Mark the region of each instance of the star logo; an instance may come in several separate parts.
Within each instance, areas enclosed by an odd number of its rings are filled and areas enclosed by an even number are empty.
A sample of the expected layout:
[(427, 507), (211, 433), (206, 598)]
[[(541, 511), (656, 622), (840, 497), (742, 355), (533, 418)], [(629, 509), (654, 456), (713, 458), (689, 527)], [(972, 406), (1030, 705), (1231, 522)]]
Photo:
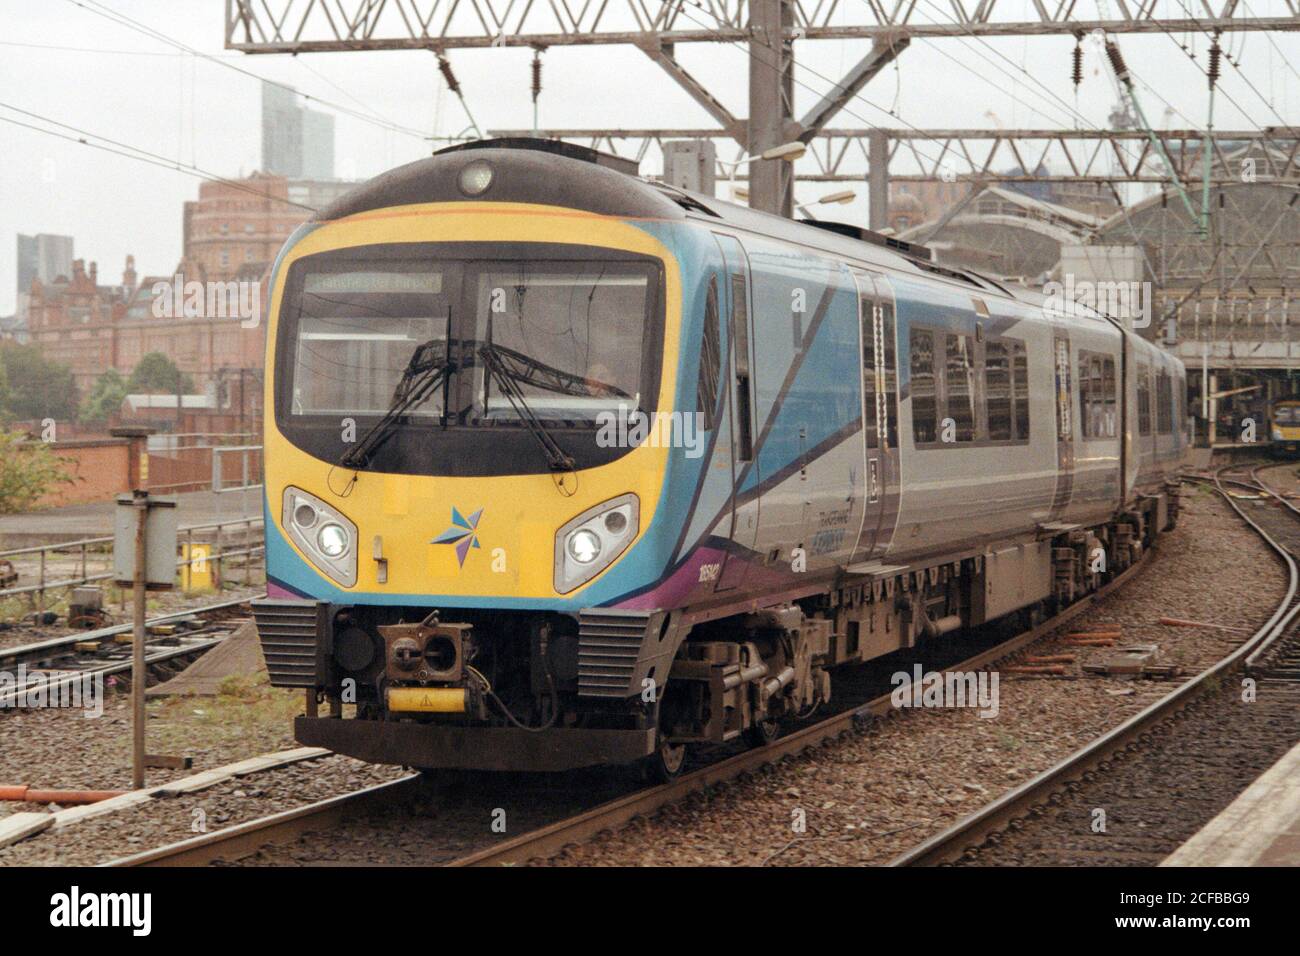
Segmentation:
[(462, 569), (470, 548), (480, 548), (476, 529), (484, 509), (473, 512), (467, 520), (456, 507), (451, 507), (452, 526), (433, 540), (431, 544), (454, 544), (459, 564)]

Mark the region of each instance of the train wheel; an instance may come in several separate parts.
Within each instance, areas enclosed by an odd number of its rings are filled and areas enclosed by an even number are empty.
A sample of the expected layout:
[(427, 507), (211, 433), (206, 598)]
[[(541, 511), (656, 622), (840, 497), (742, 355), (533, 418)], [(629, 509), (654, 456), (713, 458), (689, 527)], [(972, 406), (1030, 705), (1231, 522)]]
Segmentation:
[(779, 722), (776, 718), (759, 719), (749, 728), (745, 732), (745, 738), (752, 747), (761, 747), (770, 744), (777, 736), (779, 732)]
[(686, 751), (686, 744), (671, 744), (661, 737), (658, 747), (655, 753), (646, 758), (648, 775), (652, 779), (661, 783), (669, 783), (677, 777), (685, 763)]

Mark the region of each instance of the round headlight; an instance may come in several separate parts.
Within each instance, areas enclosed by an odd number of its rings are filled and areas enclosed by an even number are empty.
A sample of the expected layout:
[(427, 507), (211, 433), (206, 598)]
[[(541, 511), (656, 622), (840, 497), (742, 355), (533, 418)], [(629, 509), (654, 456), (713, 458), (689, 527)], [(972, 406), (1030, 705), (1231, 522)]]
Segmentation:
[(323, 526), (318, 534), (318, 543), (321, 550), (327, 557), (338, 558), (346, 552), (348, 545), (348, 536), (346, 530), (337, 523), (328, 523)]
[(460, 190), (467, 196), (478, 196), (487, 190), (491, 184), (493, 177), (492, 167), (485, 161), (475, 161), (464, 167), (460, 172), (458, 181)]
[(627, 518), (621, 511), (614, 511), (607, 514), (604, 519), (605, 529), (615, 535), (621, 534), (627, 526)]
[(308, 503), (301, 503), (294, 509), (294, 521), (300, 527), (308, 529), (314, 526), (317, 520), (318, 516), (316, 509)]
[(582, 528), (570, 536), (567, 547), (570, 555), (574, 560), (582, 564), (589, 564), (599, 556), (601, 548), (599, 537), (592, 531)]

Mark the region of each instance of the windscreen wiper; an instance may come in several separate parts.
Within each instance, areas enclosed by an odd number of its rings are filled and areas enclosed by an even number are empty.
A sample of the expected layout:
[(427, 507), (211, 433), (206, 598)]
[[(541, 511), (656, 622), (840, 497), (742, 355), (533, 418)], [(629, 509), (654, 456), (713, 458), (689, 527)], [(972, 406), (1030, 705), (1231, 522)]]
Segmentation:
[[(484, 345), (477, 351), (486, 371), (495, 379), (500, 390), (542, 448), (550, 470), (554, 472), (573, 471), (575, 467), (574, 459), (562, 450), (529, 405), (521, 386), (521, 382), (573, 395), (589, 395), (590, 391), (569, 391), (584, 380), (552, 368), (514, 351), (491, 345)], [(548, 376), (543, 379), (550, 384), (540, 384), (527, 373), (529, 368), (546, 369), (560, 377)]]
[(409, 411), (426, 401), (439, 386), (447, 382), (456, 365), (451, 359), (444, 339), (432, 339), (416, 347), (394, 391), (392, 403), (381, 419), (339, 461), (339, 466), (359, 469), (369, 463), (373, 454), (395, 431), (398, 420)]
[(479, 354), (485, 349), (491, 350), (502, 371), (518, 382), (556, 393), (580, 397), (608, 397), (632, 399), (627, 393), (613, 385), (582, 377), (551, 366), (523, 353), (498, 345), (487, 344), (481, 348)]

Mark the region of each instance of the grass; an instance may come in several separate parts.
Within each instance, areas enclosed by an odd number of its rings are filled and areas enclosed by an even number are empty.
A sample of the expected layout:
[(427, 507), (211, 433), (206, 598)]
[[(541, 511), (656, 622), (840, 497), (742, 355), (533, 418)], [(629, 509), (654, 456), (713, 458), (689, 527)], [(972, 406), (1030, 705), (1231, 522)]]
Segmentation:
[(266, 674), (255, 676), (230, 676), (222, 681), (215, 696), (180, 695), (151, 700), (148, 704), (150, 751), (181, 753), (201, 742), (205, 749), (240, 747), (239, 757), (254, 756), (280, 741), (283, 746), (292, 746), (292, 719), (305, 711), (302, 691), (271, 687)]

